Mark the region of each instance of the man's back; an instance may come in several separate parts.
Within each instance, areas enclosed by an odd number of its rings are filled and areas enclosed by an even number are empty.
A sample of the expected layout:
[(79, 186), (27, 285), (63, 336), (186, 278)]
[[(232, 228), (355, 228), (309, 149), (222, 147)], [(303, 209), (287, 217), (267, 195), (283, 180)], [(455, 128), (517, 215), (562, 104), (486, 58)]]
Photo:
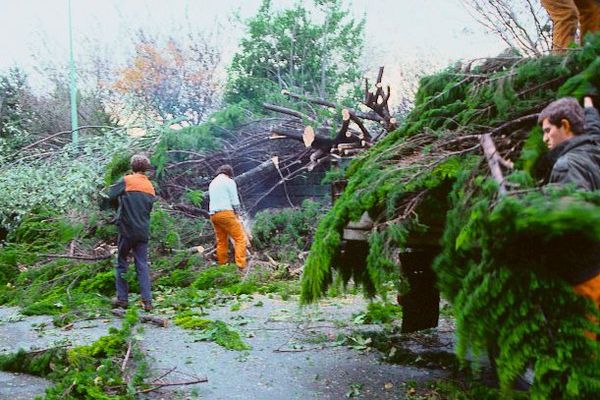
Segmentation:
[(149, 236), (149, 229), (150, 215), (155, 199), (155, 192), (151, 182), (144, 174), (133, 174), (126, 176), (111, 188), (110, 198), (120, 198), (119, 214), (118, 217), (119, 230), (122, 235), (132, 240), (147, 241)]
[(212, 180), (209, 186), (209, 213), (213, 214), (219, 211), (232, 210), (240, 205), (240, 203), (237, 191), (237, 186), (234, 180), (224, 174), (220, 174)]

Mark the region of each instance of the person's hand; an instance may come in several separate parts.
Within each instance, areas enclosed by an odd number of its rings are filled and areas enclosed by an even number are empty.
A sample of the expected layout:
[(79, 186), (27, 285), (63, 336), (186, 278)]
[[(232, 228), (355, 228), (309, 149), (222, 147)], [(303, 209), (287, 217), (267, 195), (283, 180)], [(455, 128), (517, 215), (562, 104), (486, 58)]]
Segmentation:
[(586, 96), (583, 101), (584, 107), (585, 108), (590, 108), (594, 107), (592, 98), (590, 96)]

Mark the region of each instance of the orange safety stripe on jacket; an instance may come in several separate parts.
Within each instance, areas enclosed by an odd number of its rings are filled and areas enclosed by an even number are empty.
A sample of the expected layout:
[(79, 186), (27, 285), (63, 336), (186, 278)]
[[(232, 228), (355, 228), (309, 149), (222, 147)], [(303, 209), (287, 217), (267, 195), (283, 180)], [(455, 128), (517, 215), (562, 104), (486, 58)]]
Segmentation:
[(147, 176), (140, 174), (132, 174), (124, 177), (125, 189), (126, 192), (133, 192), (131, 191), (147, 193), (155, 197), (155, 191), (153, 186)]

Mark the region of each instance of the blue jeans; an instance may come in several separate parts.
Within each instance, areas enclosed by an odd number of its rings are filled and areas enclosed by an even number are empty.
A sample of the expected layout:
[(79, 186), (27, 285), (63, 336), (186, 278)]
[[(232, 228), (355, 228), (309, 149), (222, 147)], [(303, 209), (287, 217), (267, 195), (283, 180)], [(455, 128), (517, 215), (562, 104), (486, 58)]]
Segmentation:
[(137, 242), (119, 234), (118, 243), (118, 255), (116, 273), (116, 283), (117, 299), (123, 301), (128, 301), (129, 286), (127, 281), (122, 276), (127, 273), (128, 267), (127, 257), (132, 251), (134, 257), (138, 281), (140, 288), (142, 300), (146, 302), (151, 302), (152, 297), (151, 292), (151, 285), (148, 264), (148, 242)]

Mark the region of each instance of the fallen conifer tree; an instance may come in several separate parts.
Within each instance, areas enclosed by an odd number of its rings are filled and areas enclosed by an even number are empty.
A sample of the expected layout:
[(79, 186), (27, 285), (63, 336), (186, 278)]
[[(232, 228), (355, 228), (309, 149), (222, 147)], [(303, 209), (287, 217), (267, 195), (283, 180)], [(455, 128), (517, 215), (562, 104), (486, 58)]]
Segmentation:
[[(535, 171), (545, 148), (536, 115), (551, 101), (564, 96), (582, 97), (600, 89), (600, 35), (595, 35), (580, 49), (575, 49), (564, 56), (546, 56), (538, 58), (505, 57), (487, 60), (479, 65), (454, 66), (438, 74), (422, 79), (413, 110), (396, 130), (351, 164), (347, 172), (348, 183), (344, 193), (319, 225), (303, 275), (302, 299), (306, 303), (317, 301), (337, 276), (361, 284), (368, 295), (385, 294), (387, 279), (397, 274), (406, 254), (423, 247), (437, 252), (434, 266), (439, 290), (453, 304), (457, 321), (458, 356), (489, 351), (494, 358), (502, 388), (508, 392), (517, 378), (530, 366), (536, 375), (531, 389), (531, 398), (595, 398), (600, 392), (600, 373), (597, 344), (583, 337), (584, 330), (599, 331), (584, 316), (597, 312), (557, 276), (556, 269), (567, 267), (589, 247), (600, 243), (597, 220), (600, 216), (597, 193), (574, 193), (573, 189), (541, 189)], [(349, 222), (358, 220), (367, 212), (373, 222), (364, 258), (347, 257), (343, 231)], [(491, 144), (497, 149), (497, 156), (485, 158), (484, 149)]]

